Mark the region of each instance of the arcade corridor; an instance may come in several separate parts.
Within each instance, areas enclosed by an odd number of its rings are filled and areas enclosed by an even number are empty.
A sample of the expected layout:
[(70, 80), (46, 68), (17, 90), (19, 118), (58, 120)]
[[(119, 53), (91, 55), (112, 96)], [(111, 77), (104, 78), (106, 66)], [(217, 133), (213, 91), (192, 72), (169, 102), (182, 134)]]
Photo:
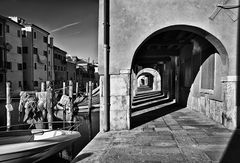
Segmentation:
[[(233, 163), (240, 159), (238, 152), (240, 143), (238, 139), (239, 132), (234, 133), (199, 113), (188, 109), (176, 106), (173, 102), (166, 105), (158, 105), (158, 109), (152, 110), (143, 114), (135, 120), (135, 126), (131, 130), (113, 131), (98, 134), (88, 146), (84, 148), (74, 160), (73, 162), (91, 162), (108, 163), (115, 162), (113, 163), (131, 162), (135, 163), (142, 162), (157, 162), (166, 163), (179, 162), (184, 163), (199, 162), (204, 163), (208, 162), (217, 163), (219, 162), (224, 163), (229, 162)], [(155, 92), (152, 94), (149, 91), (147, 96), (151, 97), (155, 93), (162, 99), (162, 95)], [(139, 102), (141, 101), (141, 97), (139, 96)]]

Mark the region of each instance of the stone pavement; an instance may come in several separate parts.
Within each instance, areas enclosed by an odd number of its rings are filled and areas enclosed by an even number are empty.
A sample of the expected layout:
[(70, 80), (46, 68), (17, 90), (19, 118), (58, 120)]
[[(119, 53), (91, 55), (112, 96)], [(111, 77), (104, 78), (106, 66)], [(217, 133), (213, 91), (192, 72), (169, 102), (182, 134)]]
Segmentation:
[[(144, 162), (155, 163), (170, 163), (181, 162), (185, 163), (190, 162), (200, 162), (204, 163), (213, 162), (240, 162), (240, 157), (239, 142), (235, 143), (230, 142), (235, 133), (225, 128), (197, 112), (184, 108), (153, 120), (128, 131), (113, 131), (105, 133), (99, 133), (77, 156), (72, 162), (80, 162), (121, 163), (125, 163), (129, 162), (134, 163)], [(229, 147), (229, 141), (233, 148)], [(239, 140), (240, 134), (239, 136), (235, 136)]]

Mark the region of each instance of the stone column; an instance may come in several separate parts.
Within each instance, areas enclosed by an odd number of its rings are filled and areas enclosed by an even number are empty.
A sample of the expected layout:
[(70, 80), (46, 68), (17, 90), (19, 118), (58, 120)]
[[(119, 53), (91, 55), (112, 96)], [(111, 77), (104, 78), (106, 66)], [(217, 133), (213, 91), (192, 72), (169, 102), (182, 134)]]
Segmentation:
[[(110, 130), (121, 130), (130, 129), (130, 70), (120, 70), (120, 74), (111, 74), (110, 77)], [(103, 88), (103, 83), (104, 77), (100, 75), (100, 131), (103, 131), (104, 121), (104, 107)]]

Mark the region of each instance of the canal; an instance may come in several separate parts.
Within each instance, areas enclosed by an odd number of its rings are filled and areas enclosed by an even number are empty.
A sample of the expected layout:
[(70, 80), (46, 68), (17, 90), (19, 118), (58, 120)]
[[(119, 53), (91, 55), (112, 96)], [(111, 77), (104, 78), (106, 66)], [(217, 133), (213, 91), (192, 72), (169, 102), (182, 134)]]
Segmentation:
[[(80, 123), (80, 124), (77, 130), (80, 132), (81, 136), (73, 145), (71, 148), (71, 153), (72, 157), (76, 156), (94, 137), (99, 131), (99, 112), (98, 110), (91, 113), (91, 118), (89, 118), (88, 113), (82, 112), (84, 113), (78, 113), (77, 118), (77, 119)], [(14, 109), (11, 113), (11, 119), (12, 125), (17, 125), (18, 123), (18, 119), (19, 115), (18, 108), (19, 100), (15, 99), (16, 100), (12, 100), (12, 105)], [(68, 150), (68, 148), (66, 151), (62, 152), (61, 158), (58, 154), (52, 157), (42, 161), (40, 162), (56, 162), (63, 163), (68, 162), (70, 161), (66, 160), (70, 158), (66, 158), (68, 154), (66, 154)], [(5, 101), (1, 99), (0, 104), (0, 126), (6, 126), (6, 116)], [(13, 127), (10, 129), (18, 129), (17, 127)], [(1, 130), (5, 130), (5, 128), (0, 128)]]

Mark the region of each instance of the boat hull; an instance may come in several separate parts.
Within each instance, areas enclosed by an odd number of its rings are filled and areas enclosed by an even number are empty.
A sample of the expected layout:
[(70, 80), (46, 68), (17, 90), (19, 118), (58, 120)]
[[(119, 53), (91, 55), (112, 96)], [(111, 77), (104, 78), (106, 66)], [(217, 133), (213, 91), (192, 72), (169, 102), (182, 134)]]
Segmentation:
[[(80, 137), (80, 133), (76, 131), (54, 130), (53, 131), (41, 130), (37, 129), (39, 130), (32, 130), (30, 134), (23, 131), (22, 135), (16, 132), (16, 134), (19, 134), (18, 136), (11, 136), (9, 135), (14, 135), (14, 132), (5, 133), (7, 137), (4, 137), (4, 133), (0, 136), (0, 162), (9, 163), (33, 162), (37, 162), (44, 159), (49, 157), (61, 151), (70, 145)], [(9, 137), (11, 139), (6, 139)]]

